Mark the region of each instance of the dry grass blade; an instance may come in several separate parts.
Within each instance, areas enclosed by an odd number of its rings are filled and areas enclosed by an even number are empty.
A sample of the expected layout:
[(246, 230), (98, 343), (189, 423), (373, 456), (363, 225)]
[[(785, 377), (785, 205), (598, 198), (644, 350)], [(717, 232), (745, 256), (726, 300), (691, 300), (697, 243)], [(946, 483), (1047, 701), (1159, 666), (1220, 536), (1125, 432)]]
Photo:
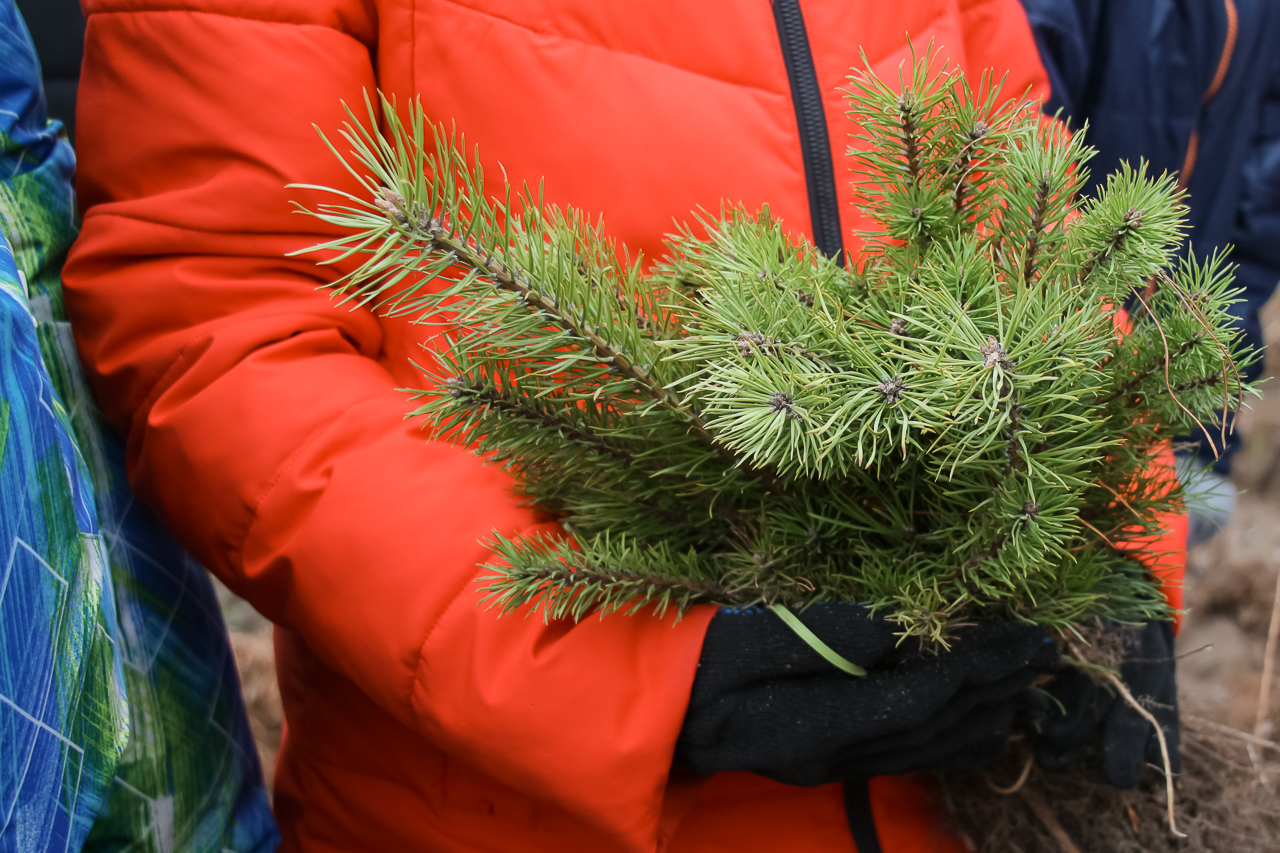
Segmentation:
[[(1273, 605), (1270, 618), (1259, 690), (1258, 702), (1254, 730), (1255, 737), (1271, 733), (1268, 720), (1277, 641), (1280, 636), (1280, 573), (1278, 573), (1276, 590), (1273, 596)], [(1270, 782), (1262, 762), (1257, 753), (1254, 744), (1250, 743), (1248, 749), (1249, 755), (1262, 785), (1270, 787)]]
[(1184, 713), (1180, 716), (1183, 723), (1191, 723), (1193, 727), (1201, 727), (1210, 729), (1218, 733), (1237, 738), (1246, 743), (1280, 752), (1280, 743), (1255, 735), (1240, 730), (1199, 716)]
[(1274, 667), (1278, 641), (1280, 637), (1280, 572), (1277, 572), (1277, 583), (1269, 625), (1264, 657), (1254, 735), (1260, 737), (1270, 732), (1264, 731), (1269, 713), (1271, 688), (1274, 674)]

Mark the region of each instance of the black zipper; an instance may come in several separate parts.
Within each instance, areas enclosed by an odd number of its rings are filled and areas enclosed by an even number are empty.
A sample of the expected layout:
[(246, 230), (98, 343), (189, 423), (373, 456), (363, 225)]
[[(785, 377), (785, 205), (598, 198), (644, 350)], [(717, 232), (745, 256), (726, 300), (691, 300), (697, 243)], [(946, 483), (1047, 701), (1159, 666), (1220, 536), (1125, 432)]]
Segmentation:
[(814, 242), (818, 249), (830, 257), (840, 258), (843, 247), (833, 163), (824, 108), (799, 0), (773, 0), (773, 11), (797, 119), (810, 208)]

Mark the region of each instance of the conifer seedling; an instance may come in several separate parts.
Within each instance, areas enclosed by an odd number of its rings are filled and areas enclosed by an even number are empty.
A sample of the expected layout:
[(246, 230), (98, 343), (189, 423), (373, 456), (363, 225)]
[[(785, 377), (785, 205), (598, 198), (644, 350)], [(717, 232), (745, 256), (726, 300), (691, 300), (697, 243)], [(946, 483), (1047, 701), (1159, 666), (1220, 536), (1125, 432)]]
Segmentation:
[(818, 600), (864, 602), (896, 621), (904, 635), (945, 643), (958, 624), (1012, 617), (1066, 632), (1096, 616), (1136, 622), (1170, 616), (1141, 546), (1161, 536), (1161, 515), (1181, 510), (1181, 490), (1160, 455), (1171, 439), (1200, 423), (1217, 424), (1250, 392), (1237, 369), (1250, 360), (1230, 322), (1232, 272), (1222, 255), (1200, 260), (1179, 252), (1186, 223), (1174, 179), (1126, 165), (1092, 198), (1081, 197), (1090, 148), (984, 77), (977, 86), (929, 58), (906, 68), (891, 87), (865, 68), (849, 77), (857, 202), (877, 225), (856, 256), (829, 259), (771, 213), (728, 206), (678, 231), (657, 263), (630, 257), (589, 214), (544, 204), (540, 189), (489, 194), (478, 154), (409, 105), (405, 122), (385, 98), (365, 126), (349, 111), (344, 162), (366, 191), (310, 212), (346, 233), (311, 249), (352, 270), (332, 284), (344, 303), (429, 324), (439, 346), (424, 349), (413, 417), (510, 471), (527, 500), (560, 518), (565, 537), (492, 538), (486, 601), (505, 610), (530, 607), (556, 619), (646, 608), (682, 612), (694, 604), (774, 607), (786, 619)]

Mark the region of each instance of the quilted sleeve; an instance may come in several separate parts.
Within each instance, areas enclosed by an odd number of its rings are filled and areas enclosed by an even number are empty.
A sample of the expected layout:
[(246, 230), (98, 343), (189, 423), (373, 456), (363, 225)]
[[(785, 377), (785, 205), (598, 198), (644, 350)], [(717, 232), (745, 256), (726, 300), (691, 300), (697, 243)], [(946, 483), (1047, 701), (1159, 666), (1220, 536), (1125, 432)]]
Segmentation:
[(351, 187), (311, 128), (339, 126), (342, 100), (356, 104), (378, 85), (371, 65), (377, 22), (358, 0), (283, 0), (269, 4), (220, 0), (91, 0), (80, 102), (82, 235), (65, 270), (68, 307), (102, 407), (127, 436), (131, 481), (191, 552), (271, 619), (299, 634), (317, 656), (399, 719), (511, 788), (556, 803), (636, 846), (653, 846), (669, 766), (709, 613), (697, 614), (676, 625), (645, 617), (589, 620), (575, 626), (497, 615), (477, 607), (477, 564), (488, 554), (477, 542), (495, 529), (512, 534), (538, 522), (511, 494), (506, 475), (453, 446), (431, 440), (403, 417), (408, 402), (378, 358), (385, 344), (382, 326), (368, 311), (337, 309), (317, 287), (329, 273), (285, 254), (324, 238), (313, 219), (291, 214), (290, 197), (312, 206), (318, 199), (284, 187), (293, 181)]

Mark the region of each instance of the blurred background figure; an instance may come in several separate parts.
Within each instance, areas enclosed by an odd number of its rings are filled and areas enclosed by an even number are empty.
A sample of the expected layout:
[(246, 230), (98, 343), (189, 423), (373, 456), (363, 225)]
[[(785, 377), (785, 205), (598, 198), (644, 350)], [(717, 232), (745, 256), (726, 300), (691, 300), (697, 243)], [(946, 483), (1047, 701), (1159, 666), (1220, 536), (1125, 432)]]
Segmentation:
[[(1153, 173), (1175, 172), (1188, 195), (1190, 233), (1185, 249), (1202, 258), (1229, 247), (1243, 301), (1235, 307), (1247, 343), (1259, 350), (1265, 345), (1259, 313), (1280, 280), (1280, 7), (1267, 0), (1023, 0), (1054, 91), (1044, 111), (1061, 114), (1074, 129), (1088, 125), (1087, 140), (1099, 153), (1091, 163), (1090, 189), (1096, 188), (1122, 161), (1150, 163)], [(1229, 521), (1235, 502), (1235, 488), (1227, 478), (1240, 436), (1232, 430), (1207, 427), (1187, 439), (1199, 445), (1183, 451), (1179, 467), (1190, 496), (1191, 546), (1207, 540)], [(1262, 374), (1261, 358), (1245, 371), (1252, 380)]]
[[(47, 120), (35, 50), (12, 0), (0, 0), (0, 147), (4, 178), (0, 189), (0, 470), (0, 726), (0, 850), (163, 852), (271, 851), (279, 843), (218, 602), (207, 576), (131, 493), (124, 471), (124, 447), (97, 414), (82, 373), (63, 307), (61, 268), (78, 228), (72, 181), (76, 159), (58, 121)], [(44, 34), (67, 39), (83, 37), (83, 24), (57, 29), (46, 16)], [(74, 110), (74, 76), (62, 109)]]
[[(1238, 325), (1254, 348), (1280, 339), (1280, 305), (1269, 303), (1280, 277), (1280, 5), (1268, 0), (1022, 0), (1052, 83), (1053, 95), (1044, 108), (1051, 114), (1059, 110), (1074, 129), (1088, 124), (1088, 142), (1100, 152), (1089, 165), (1095, 186), (1122, 161), (1148, 160), (1154, 172), (1173, 171), (1188, 194), (1190, 230), (1187, 248), (1202, 257), (1229, 246), (1243, 300), (1236, 308)], [(1178, 679), (1184, 709), (1232, 726), (1269, 735), (1280, 708), (1280, 694), (1264, 683), (1268, 629), (1276, 618), (1275, 601), (1280, 548), (1280, 394), (1275, 393), (1273, 360), (1263, 398), (1241, 413), (1224, 442), (1221, 430), (1210, 428), (1190, 437), (1178, 465), (1187, 487), (1192, 547), (1188, 559), (1187, 614), (1179, 641)], [(1264, 373), (1261, 359), (1246, 371), (1251, 378)]]

